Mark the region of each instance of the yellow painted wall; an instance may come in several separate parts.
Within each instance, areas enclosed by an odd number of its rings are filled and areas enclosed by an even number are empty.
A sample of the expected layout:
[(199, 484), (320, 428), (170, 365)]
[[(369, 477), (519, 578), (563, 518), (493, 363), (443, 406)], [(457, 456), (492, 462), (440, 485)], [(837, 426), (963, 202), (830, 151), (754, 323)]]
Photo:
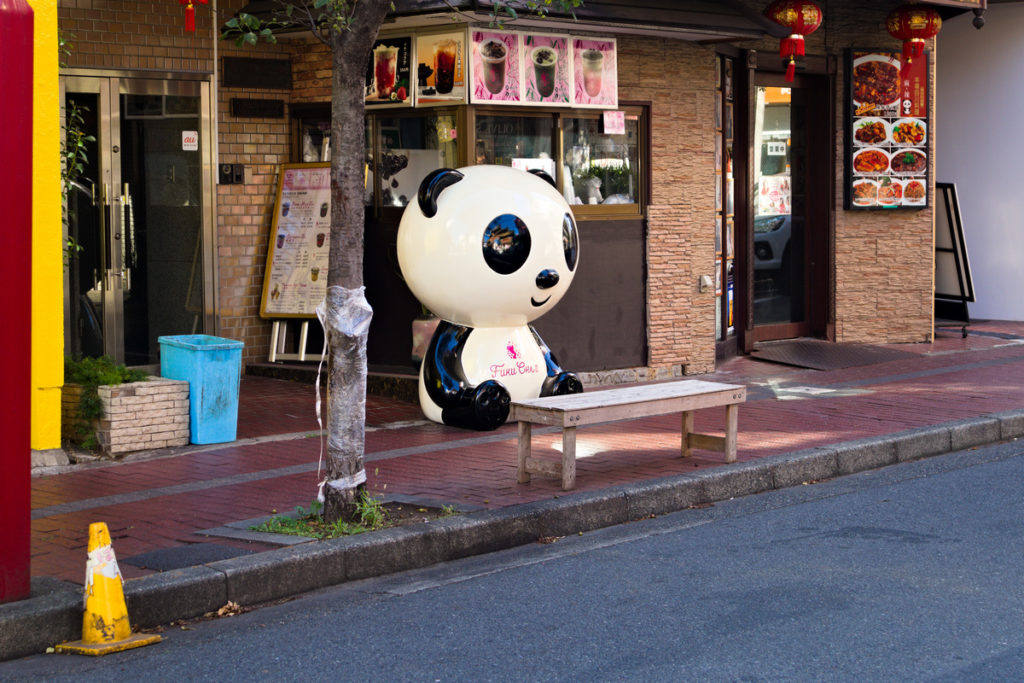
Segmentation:
[(63, 383), (63, 264), (59, 145), (60, 138), (57, 15), (56, 0), (28, 0), (34, 12), (34, 47), (33, 178), (32, 346), (31, 449), (38, 450), (59, 448), (61, 439), (60, 420), (61, 387)]

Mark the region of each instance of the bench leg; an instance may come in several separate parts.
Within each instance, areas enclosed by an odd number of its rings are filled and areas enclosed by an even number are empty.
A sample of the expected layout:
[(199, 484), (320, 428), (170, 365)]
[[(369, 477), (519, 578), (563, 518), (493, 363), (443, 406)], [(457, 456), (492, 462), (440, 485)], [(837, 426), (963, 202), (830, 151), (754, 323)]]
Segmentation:
[(731, 404), (726, 407), (726, 428), (724, 448), (726, 462), (731, 463), (736, 461), (737, 453), (738, 412), (739, 404)]
[(566, 427), (563, 429), (562, 478), (562, 490), (569, 490), (574, 488), (576, 471), (575, 464), (576, 427)]
[(692, 451), (690, 435), (693, 431), (694, 423), (694, 415), (693, 411), (684, 411), (682, 414), (682, 434), (681, 453), (682, 457), (692, 457)]
[(523, 484), (531, 482), (531, 476), (527, 468), (527, 461), (531, 455), (532, 423), (521, 421), (518, 424), (518, 451), (517, 482)]

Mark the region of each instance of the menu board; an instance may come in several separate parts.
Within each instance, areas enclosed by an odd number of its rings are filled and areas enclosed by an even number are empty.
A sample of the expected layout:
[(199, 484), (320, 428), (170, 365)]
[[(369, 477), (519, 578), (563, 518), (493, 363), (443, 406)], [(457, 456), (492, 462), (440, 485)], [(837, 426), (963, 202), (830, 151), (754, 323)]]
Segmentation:
[(313, 318), (316, 314), (315, 310), (326, 294), (331, 222), (330, 163), (299, 163), (279, 166), (277, 191), (261, 299), (260, 316), (267, 318)]
[(928, 55), (918, 58), (904, 67), (899, 52), (847, 50), (847, 110), (844, 209), (869, 209), (922, 208), (928, 206), (929, 167), (928, 158), (929, 119), (928, 114)]

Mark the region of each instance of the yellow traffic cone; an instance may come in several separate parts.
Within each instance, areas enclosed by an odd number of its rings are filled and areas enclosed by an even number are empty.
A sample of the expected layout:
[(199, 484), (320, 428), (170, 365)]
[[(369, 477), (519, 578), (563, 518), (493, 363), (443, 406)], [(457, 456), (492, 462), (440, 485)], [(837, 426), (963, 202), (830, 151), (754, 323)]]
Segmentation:
[(151, 644), (161, 640), (160, 635), (132, 634), (123, 592), (123, 582), (112, 546), (108, 528), (104, 522), (90, 524), (85, 586), (85, 602), (82, 635), (82, 640), (56, 645), (56, 651), (89, 655), (102, 655)]

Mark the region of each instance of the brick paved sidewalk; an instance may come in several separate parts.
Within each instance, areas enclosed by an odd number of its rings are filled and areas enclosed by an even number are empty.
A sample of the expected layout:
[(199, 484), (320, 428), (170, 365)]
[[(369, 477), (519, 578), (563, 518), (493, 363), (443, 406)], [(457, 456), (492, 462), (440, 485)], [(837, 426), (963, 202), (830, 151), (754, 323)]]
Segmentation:
[[(315, 495), (320, 448), (312, 385), (248, 376), (242, 382), (238, 439), (234, 444), (158, 452), (33, 478), (32, 574), (83, 582), (88, 523), (106, 521), (124, 574), (130, 578), (153, 572), (124, 561), (142, 553), (204, 543), (222, 553), (262, 551), (273, 546), (199, 534), (203, 530), (308, 504)], [(965, 340), (957, 329), (940, 330), (935, 343), (892, 347), (918, 354), (915, 358), (827, 372), (805, 370), (745, 358), (730, 359), (705, 380), (747, 384), (749, 400), (740, 410), (738, 451), (740, 461), (821, 445), (886, 434), (1024, 406), (1024, 323), (975, 323)], [(425, 422), (416, 405), (370, 396), (367, 408), (366, 458), (369, 490), (377, 494), (404, 495), (457, 506), (500, 507), (563, 495), (557, 480), (537, 476), (527, 485), (516, 484), (515, 425), (492, 432), (469, 432)], [(584, 428), (577, 434), (577, 490), (585, 491), (723, 465), (721, 454), (700, 452), (691, 459), (674, 458), (679, 448), (679, 416), (667, 416)], [(560, 433), (535, 429), (534, 455), (558, 458)], [(698, 412), (697, 431), (722, 430), (724, 409)]]

